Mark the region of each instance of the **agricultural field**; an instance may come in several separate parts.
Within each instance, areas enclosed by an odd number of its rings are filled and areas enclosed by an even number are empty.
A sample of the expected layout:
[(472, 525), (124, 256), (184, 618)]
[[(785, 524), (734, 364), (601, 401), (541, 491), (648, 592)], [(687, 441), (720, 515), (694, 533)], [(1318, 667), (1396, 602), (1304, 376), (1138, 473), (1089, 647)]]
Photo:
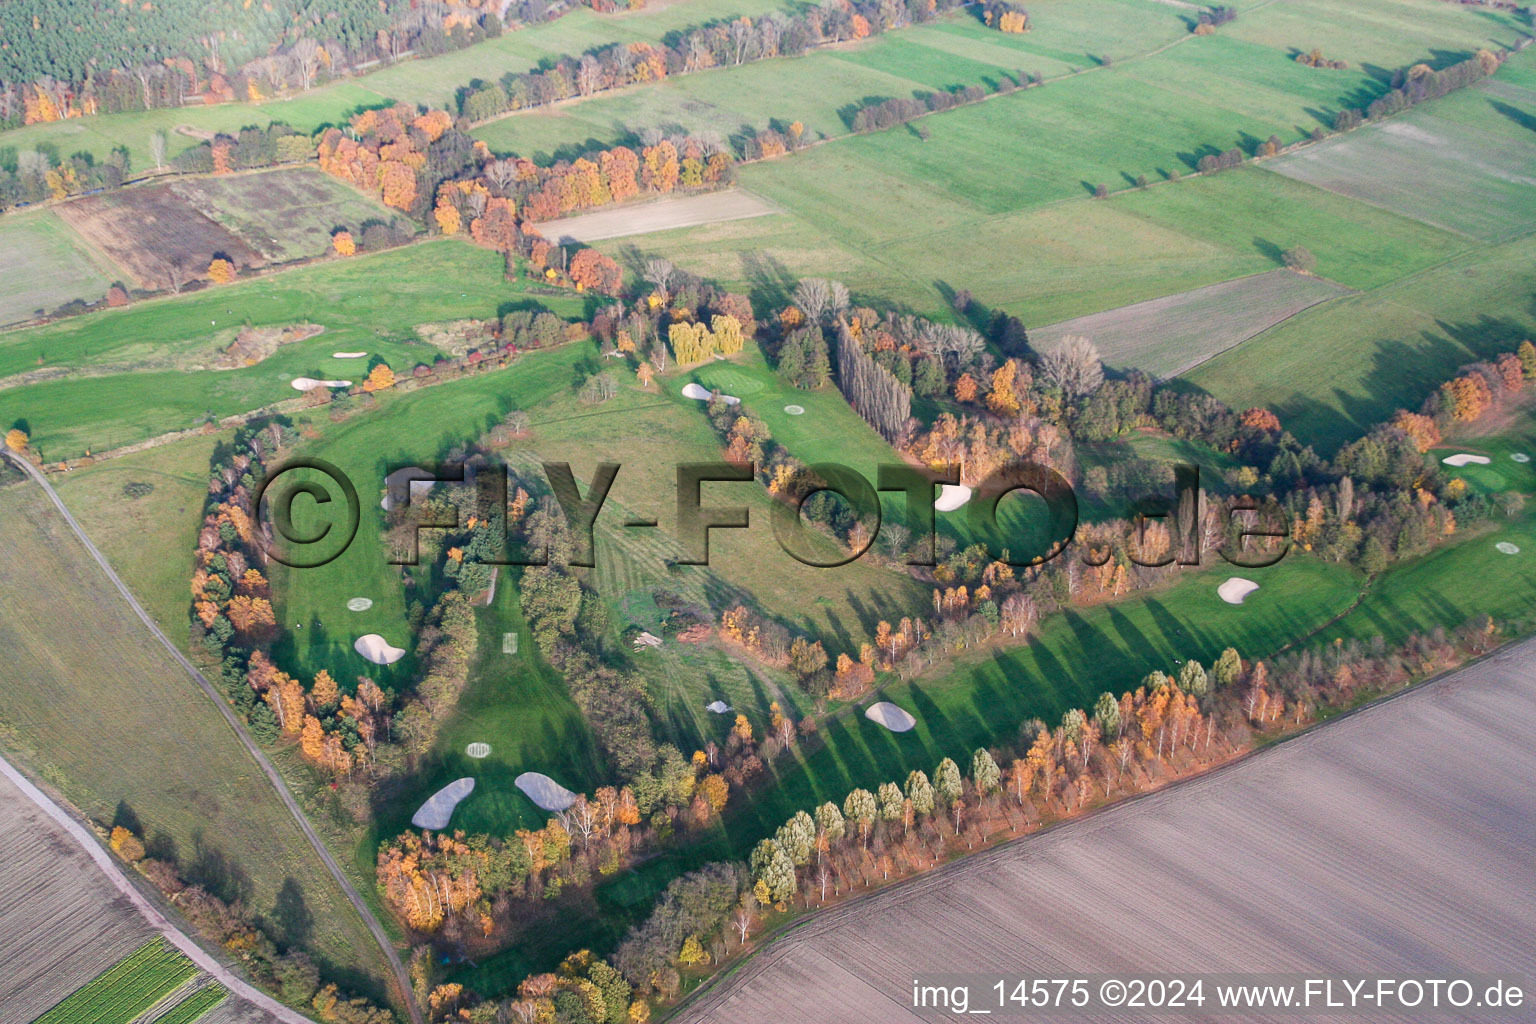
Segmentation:
[(195, 991), (155, 1018), (152, 1024), (192, 1024), (205, 1018), (210, 1012), (225, 1002), (228, 995), (227, 991), (216, 984), (209, 984)]
[(365, 222), (394, 223), (407, 234), (413, 231), (406, 220), (310, 167), (239, 175), (178, 180), (80, 198), (55, 207), (57, 214), (98, 250), (110, 257), (137, 287), (162, 291), (205, 276), (210, 261), (217, 256), (230, 260), (240, 272), (327, 253), (333, 232), (341, 228), (358, 232)]
[(194, 976), (196, 968), (183, 954), (173, 948), (163, 939), (156, 939), (142, 947), (82, 987), (38, 1018), (37, 1024), (114, 1024), (132, 1021)]
[(1297, 313), (1346, 292), (1326, 281), (1285, 270), (1277, 270), (1042, 327), (1031, 332), (1032, 343), (1044, 349), (1068, 334), (1092, 338), (1107, 365), (1120, 369), (1140, 369), (1160, 379), (1177, 376)]
[[(1530, 642), (1433, 684), (1281, 745), (1227, 770), (949, 866), (922, 880), (892, 888), (799, 927), (701, 995), (677, 1020), (802, 1021), (809, 992), (826, 993), (838, 1020), (930, 1021), (906, 1008), (913, 977), (973, 972), (977, 964), (1012, 963), (1022, 947), (1042, 962), (1070, 964), (1087, 973), (1159, 969), (1196, 972), (1302, 971), (1343, 960), (1386, 972), (1410, 963), (1429, 973), (1482, 970), (1527, 947), (1533, 921), (1529, 906), (1505, 896), (1536, 884), (1527, 850), (1536, 807), (1510, 780), (1536, 768), (1520, 725), (1533, 710)], [(1148, 901), (1136, 914), (1125, 912), (1125, 878), (1137, 877)], [(973, 1010), (991, 990), (973, 993)]]
[(0, 919), (0, 958), (8, 965), (0, 984), (0, 1023), (27, 1024), (145, 943), (152, 933), (146, 922), (48, 816), (7, 779), (0, 779)]
[(583, 243), (764, 216), (776, 211), (754, 194), (735, 190), (628, 205), (620, 209), (566, 217), (533, 225), (545, 238), (560, 242), (571, 239)]
[(114, 265), (90, 248), (51, 209), (10, 214), (0, 219), (0, 324), (11, 324), (33, 318), (40, 311), (48, 312), (73, 299), (101, 301), (118, 270)]
[(1511, 348), (1536, 329), (1536, 310), (1530, 302), (1536, 291), (1536, 239), (1528, 238), (1471, 252), (1393, 283), (1355, 295), (1346, 296), (1301, 313), (1193, 370), (1187, 380), (1237, 408), (1266, 404), (1302, 440), (1329, 452), (1402, 408), (1414, 409), (1462, 364)]
[[(1505, 241), (1536, 229), (1536, 92), (1509, 85), (1503, 72), (1495, 78), (1438, 101), (1430, 108), (1410, 111), (1394, 119), (1280, 158), (1267, 166), (1279, 173), (1485, 242)], [(1425, 179), (1436, 181), (1436, 188), (1423, 188)]]
[[(9, 581), (0, 600), (0, 643), (8, 654), (0, 665), (0, 713), (7, 752), (59, 790), (84, 814), (108, 823), (127, 812), (143, 824), (149, 844), (176, 859), (185, 875), (227, 899), (239, 898), (259, 913), (270, 913), (284, 885), (296, 886), (314, 921), (307, 942), (360, 977), (377, 976), (376, 947), (264, 778), (195, 684), (149, 635), (33, 484), (0, 487), (0, 580)], [(89, 714), (87, 709), (112, 707), (111, 715)]]

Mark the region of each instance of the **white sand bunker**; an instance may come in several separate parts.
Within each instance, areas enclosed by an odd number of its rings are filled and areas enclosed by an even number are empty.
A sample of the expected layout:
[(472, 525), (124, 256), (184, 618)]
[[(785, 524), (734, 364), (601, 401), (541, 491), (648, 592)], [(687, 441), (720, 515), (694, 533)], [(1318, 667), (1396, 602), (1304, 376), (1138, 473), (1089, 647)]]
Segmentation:
[(309, 391), (318, 387), (336, 388), (345, 387), (351, 387), (352, 382), (348, 380), (323, 380), (307, 377), (296, 377), (291, 382), (291, 386), (295, 389), (301, 391)]
[(1218, 595), (1227, 603), (1237, 605), (1243, 604), (1247, 596), (1259, 589), (1259, 585), (1250, 580), (1232, 576), (1217, 588)]
[(1510, 455), (1511, 460), (1522, 464), (1531, 462), (1531, 457), (1528, 453), (1518, 452)]
[(482, 759), (488, 756), (491, 752), (491, 747), (488, 743), (480, 742), (472, 742), (466, 746), (466, 752), (467, 756), (477, 759)]
[(559, 812), (567, 808), (575, 801), (577, 794), (562, 786), (549, 777), (540, 773), (529, 772), (519, 775), (515, 781), (516, 786), (537, 805), (544, 810)]
[(805, 411), (802, 406), (795, 404), (791, 404), (784, 407), (784, 411), (788, 414), (797, 416), (802, 415)]
[(367, 634), (357, 639), (354, 644), (354, 650), (370, 662), (381, 665), (389, 665), (398, 661), (406, 653), (405, 649), (393, 647), (380, 634)]
[(346, 607), (351, 611), (356, 612), (360, 612), (368, 610), (373, 606), (373, 600), (363, 597), (357, 597), (347, 600)]
[(380, 507), (387, 512), (395, 507), (391, 494), (408, 481), (410, 498), (413, 503), (430, 491), (435, 482), (431, 473), (418, 467), (404, 467), (388, 475), (385, 480), (385, 494), (380, 503)]
[[(690, 382), (683, 387), (681, 393), (686, 397), (698, 400), (709, 401), (714, 393), (695, 382)], [(738, 405), (741, 400), (737, 397), (721, 394), (720, 398), (728, 405)]]
[(1454, 467), (1463, 467), (1470, 464), (1487, 465), (1492, 461), (1489, 457), (1464, 453), (1460, 453), (1441, 459), (1444, 464)]
[(872, 705), (865, 711), (865, 717), (893, 732), (900, 733), (910, 731), (916, 724), (915, 718), (909, 713), (893, 703), (882, 701)]
[(1502, 553), (1509, 555), (1519, 554), (1520, 548), (1516, 545), (1509, 542), (1497, 542), (1496, 549)]
[(940, 494), (934, 505), (935, 509), (939, 511), (952, 511), (958, 509), (967, 503), (972, 495), (972, 488), (962, 484), (958, 485), (942, 484), (940, 488)]
[(457, 805), (471, 793), (475, 787), (475, 779), (466, 777), (456, 780), (438, 791), (422, 804), (411, 820), (412, 825), (418, 828), (438, 830), (446, 828)]
[(360, 351), (356, 352), (333, 352), (333, 358), (342, 359), (353, 359), (366, 357), (369, 354), (365, 351)]
[(723, 701), (717, 700), (705, 706), (707, 711), (717, 714), (725, 714), (733, 709)]

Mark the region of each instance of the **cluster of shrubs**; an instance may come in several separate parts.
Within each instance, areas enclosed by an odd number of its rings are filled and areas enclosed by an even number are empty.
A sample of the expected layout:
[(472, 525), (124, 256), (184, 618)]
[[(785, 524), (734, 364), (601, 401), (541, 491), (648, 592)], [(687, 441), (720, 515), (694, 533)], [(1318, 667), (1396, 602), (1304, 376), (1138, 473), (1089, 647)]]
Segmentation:
[[(981, 86), (971, 85), (953, 89), (922, 93), (912, 98), (893, 98), (869, 102), (854, 112), (848, 120), (851, 130), (862, 133), (887, 129), (930, 113), (944, 111), (979, 101), (988, 94)], [(1009, 91), (1020, 86), (1014, 82), (1006, 79), (998, 91)], [(1030, 81), (1026, 76), (1021, 82)]]

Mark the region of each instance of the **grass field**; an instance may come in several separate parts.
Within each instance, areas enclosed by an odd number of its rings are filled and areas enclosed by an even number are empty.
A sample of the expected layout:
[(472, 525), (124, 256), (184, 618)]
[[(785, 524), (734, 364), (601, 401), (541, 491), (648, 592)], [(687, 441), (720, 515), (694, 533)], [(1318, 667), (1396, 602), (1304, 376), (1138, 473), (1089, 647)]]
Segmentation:
[(1032, 33), (1011, 36), (988, 29), (972, 14), (961, 11), (929, 24), (907, 28), (855, 43), (821, 49), (797, 58), (769, 60), (672, 78), (662, 83), (566, 103), (554, 109), (518, 113), (479, 128), (475, 134), (494, 149), (547, 160), (629, 140), (643, 128), (673, 126), (689, 132), (713, 131), (725, 136), (767, 126), (770, 120), (803, 122), (809, 139), (847, 135), (846, 110), (869, 97), (905, 97), (917, 92), (966, 85), (990, 88), (1021, 70), (1054, 77), (1095, 66), (1094, 53), (1123, 58), (1175, 40), (1188, 31), (1173, 9), (1149, 0), (1094, 0), (1086, 5), (1050, 0), (1031, 9)]
[(1119, 369), (1138, 368), (1158, 378), (1169, 378), (1182, 373), (1304, 309), (1346, 293), (1342, 288), (1317, 278), (1277, 270), (1053, 324), (1030, 332), (1031, 344), (1042, 350), (1063, 336), (1078, 335), (1093, 339), (1106, 365)]
[(129, 812), (142, 823), (150, 849), (178, 860), (184, 875), (226, 898), (238, 898), (258, 914), (272, 914), (284, 885), (296, 886), (313, 924), (295, 939), (355, 987), (373, 991), (380, 972), (377, 947), (255, 765), (251, 763), (222, 719), (190, 679), (150, 637), (35, 486), (20, 484), (0, 489), (0, 649), (0, 713), (6, 745), (85, 814), (104, 822)]
[[(1506, 90), (1503, 72), (1492, 80), (1391, 119), (1273, 161), (1271, 170), (1484, 241), (1504, 240), (1536, 230), (1536, 92), (1515, 95)], [(1510, 60), (1516, 73), (1536, 62), (1527, 54)]]
[(228, 992), (217, 984), (209, 984), (188, 996), (155, 1019), (154, 1024), (193, 1024), (226, 999)]
[(51, 209), (13, 213), (0, 218), (0, 325), (28, 320), (40, 310), (48, 312), (75, 298), (99, 302), (118, 272), (111, 263), (90, 249)]
[[(185, 641), (189, 611), (189, 573), (207, 491), (210, 460), (215, 444), (228, 441), (229, 432), (192, 438), (105, 461), (53, 478), (53, 485), (87, 533), (173, 642)], [(151, 484), (153, 491), (134, 498), (125, 489), (131, 484)]]
[(39, 1018), (36, 1024), (127, 1024), (193, 977), (197, 969), (182, 953), (174, 949), (163, 939), (155, 939), (71, 995)]
[(1287, 429), (1327, 453), (1391, 416), (1397, 408), (1417, 409), (1424, 397), (1467, 362), (1511, 349), (1536, 328), (1536, 238), (1528, 238), (1465, 254), (1438, 266), (1361, 294), (1343, 297), (1302, 313), (1190, 372), (1187, 379), (1237, 409), (1262, 404), (1276, 411)]
[[(0, 336), (0, 377), (37, 368), (143, 367), (142, 372), (77, 377), (0, 391), (0, 421), (26, 420), (34, 441), (50, 460), (103, 450), (197, 424), (209, 415), (226, 416), (298, 396), (288, 382), (297, 375), (331, 379), (342, 365), (330, 356), (333, 351), (364, 350), (382, 355), (399, 371), (435, 357), (437, 351), (419, 341), (410, 329), (414, 324), (464, 318), (489, 318), (510, 309), (536, 304), (568, 316), (580, 313), (586, 302), (577, 294), (531, 295), (526, 281), (505, 282), (501, 255), (449, 239), (314, 265), (186, 295), (155, 300)], [(284, 325), (306, 322), (325, 325), (325, 333), (282, 348), (257, 366), (225, 371), (181, 372), (171, 369), (185, 352), (204, 353), (227, 332), (242, 325)], [(387, 302), (376, 293), (387, 282)]]

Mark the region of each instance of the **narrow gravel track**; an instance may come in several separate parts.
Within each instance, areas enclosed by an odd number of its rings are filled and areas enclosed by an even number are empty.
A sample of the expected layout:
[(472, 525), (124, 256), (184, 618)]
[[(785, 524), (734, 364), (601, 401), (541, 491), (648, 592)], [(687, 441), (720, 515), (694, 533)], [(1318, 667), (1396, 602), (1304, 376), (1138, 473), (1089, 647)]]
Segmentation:
[(146, 628), (174, 659), (189, 674), (219, 711), (251, 757), (261, 769), (325, 866), (364, 922), (389, 963), (399, 1000), (407, 1009), (414, 1024), (426, 1023), (412, 996), (408, 973), (387, 933), (335, 860), (304, 814), (274, 766), (255, 742), (219, 692), (167, 637), (135, 597), (80, 526), (41, 471), (28, 461), (5, 451), (4, 455), (25, 472), (38, 484), (61, 514), (72, 532), (96, 562)]

